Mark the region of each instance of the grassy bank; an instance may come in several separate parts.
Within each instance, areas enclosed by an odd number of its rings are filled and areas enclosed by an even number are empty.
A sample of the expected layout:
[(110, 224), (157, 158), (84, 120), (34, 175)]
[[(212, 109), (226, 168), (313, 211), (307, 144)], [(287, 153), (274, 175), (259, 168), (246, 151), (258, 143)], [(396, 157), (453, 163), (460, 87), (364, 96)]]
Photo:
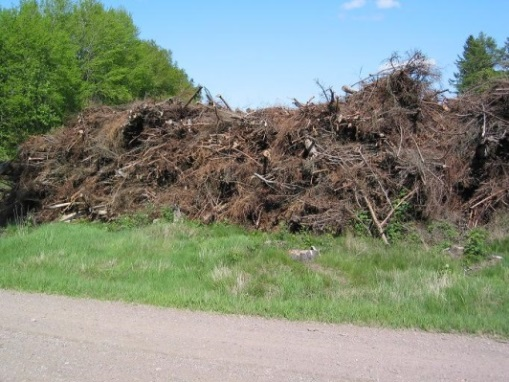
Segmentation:
[[(453, 259), (439, 246), (428, 248), (412, 243), (396, 244), (388, 248), (378, 241), (350, 236), (338, 238), (252, 232), (225, 225), (203, 226), (186, 222), (153, 224), (143, 227), (112, 230), (110, 226), (99, 224), (51, 224), (34, 228), (12, 227), (4, 231), (0, 238), (0, 288), (80, 296), (231, 313), (251, 314), (300, 320), (314, 320), (400, 327), (413, 327), (429, 330), (480, 333), (509, 337), (509, 240), (496, 242), (496, 250), (505, 258), (495, 264), (466, 271), (464, 261)], [(285, 254), (289, 248), (306, 248), (311, 244), (321, 249), (321, 256), (313, 263), (305, 264), (293, 261)]]

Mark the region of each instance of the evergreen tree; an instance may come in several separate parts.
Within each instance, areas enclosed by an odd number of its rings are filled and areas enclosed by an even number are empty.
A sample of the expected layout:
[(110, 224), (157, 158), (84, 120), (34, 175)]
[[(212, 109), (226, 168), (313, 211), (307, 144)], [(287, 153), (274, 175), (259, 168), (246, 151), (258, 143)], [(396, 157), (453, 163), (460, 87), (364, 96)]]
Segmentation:
[(477, 87), (482, 90), (484, 85), (492, 79), (498, 77), (500, 73), (497, 68), (501, 60), (501, 52), (493, 38), (488, 36), (481, 32), (477, 38), (471, 35), (467, 39), (464, 48), (463, 55), (458, 57), (456, 64), (458, 68), (458, 72), (454, 74), (454, 80), (450, 81), (456, 88), (460, 94), (468, 90)]
[(502, 58), (500, 64), (505, 74), (509, 72), (509, 38), (507, 38), (505, 44), (503, 48), (502, 54)]

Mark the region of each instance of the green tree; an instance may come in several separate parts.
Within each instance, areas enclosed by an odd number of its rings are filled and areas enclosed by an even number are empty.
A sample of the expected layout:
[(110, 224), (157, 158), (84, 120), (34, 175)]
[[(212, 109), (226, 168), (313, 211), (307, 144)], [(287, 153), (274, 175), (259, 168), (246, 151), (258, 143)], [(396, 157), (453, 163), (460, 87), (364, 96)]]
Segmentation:
[(30, 135), (44, 132), (61, 123), (64, 115), (68, 112), (76, 111), (80, 105), (75, 89), (80, 83), (78, 67), (73, 65), (74, 59), (71, 41), (64, 31), (51, 27), (50, 20), (41, 15), (36, 1), (21, 1), (19, 8), (0, 11), (0, 131), (2, 155), (12, 154), (16, 144)]
[(146, 41), (138, 39), (138, 30), (128, 13), (121, 9), (105, 9), (103, 5), (95, 0), (82, 0), (75, 5), (71, 28), (69, 32), (77, 48), (77, 57), (81, 71), (83, 83), (82, 94), (85, 100), (91, 103), (112, 104), (126, 103), (135, 99), (150, 97), (156, 98), (174, 95), (184, 89), (192, 86), (185, 72), (177, 67), (172, 61), (171, 52), (160, 47), (153, 41)]
[(502, 58), (500, 64), (505, 74), (509, 73), (509, 38), (507, 38), (503, 48), (502, 51)]
[(458, 70), (454, 75), (454, 79), (449, 82), (455, 86), (459, 93), (463, 93), (477, 86), (482, 91), (483, 85), (487, 84), (490, 80), (499, 76), (501, 72), (497, 70), (502, 56), (502, 51), (498, 48), (494, 39), (481, 32), (477, 38), (471, 35), (467, 39), (464, 48), (463, 55), (458, 57), (456, 63)]
[(81, 72), (83, 82), (82, 95), (84, 99), (93, 103), (110, 104), (117, 104), (131, 101), (134, 97), (129, 88), (129, 82), (130, 70), (133, 64), (134, 55), (138, 40), (138, 31), (128, 13), (122, 10), (107, 9), (100, 3), (94, 0), (83, 0), (76, 4), (73, 16), (72, 28), (69, 32), (77, 48), (77, 58)]
[(141, 99), (146, 97), (159, 98), (181, 93), (188, 89), (192, 88), (192, 84), (189, 80), (185, 71), (179, 68), (173, 61), (171, 51), (163, 49), (157, 45), (154, 41), (139, 41), (133, 54), (134, 62), (130, 75), (130, 88), (135, 98)]
[(90, 104), (119, 104), (146, 97), (161, 98), (176, 95), (184, 89), (194, 87), (185, 72), (172, 61), (171, 52), (160, 47), (155, 42), (138, 39), (138, 30), (131, 17), (125, 10), (112, 8), (106, 9), (98, 0), (21, 0), (19, 6), (8, 9), (0, 8), (0, 159), (13, 155), (18, 143), (30, 135), (47, 132), (51, 128), (61, 124), (66, 116), (77, 111)]

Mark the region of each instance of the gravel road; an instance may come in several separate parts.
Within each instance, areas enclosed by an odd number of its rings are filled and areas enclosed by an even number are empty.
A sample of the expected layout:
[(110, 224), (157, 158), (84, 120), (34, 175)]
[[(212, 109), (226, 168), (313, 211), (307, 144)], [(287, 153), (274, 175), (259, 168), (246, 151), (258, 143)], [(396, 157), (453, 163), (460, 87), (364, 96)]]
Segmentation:
[(4, 291), (0, 290), (0, 381), (67, 381), (145, 381), (362, 381), (509, 381), (509, 343), (481, 337), (430, 333), (408, 330), (394, 330), (304, 322), (291, 322), (252, 317), (203, 313), (111, 302)]

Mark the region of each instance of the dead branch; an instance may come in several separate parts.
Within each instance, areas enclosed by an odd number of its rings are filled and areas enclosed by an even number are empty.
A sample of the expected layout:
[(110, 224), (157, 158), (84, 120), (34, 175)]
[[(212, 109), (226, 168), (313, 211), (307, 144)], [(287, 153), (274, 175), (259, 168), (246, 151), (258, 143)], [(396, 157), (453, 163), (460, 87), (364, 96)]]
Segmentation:
[(363, 198), (370, 212), (373, 222), (378, 230), (379, 234), (383, 241), (386, 245), (390, 245), (384, 231), (383, 227), (379, 221), (374, 210), (372, 205), (369, 200), (364, 194)]
[(186, 103), (184, 106), (184, 108), (187, 108), (189, 105), (198, 95), (202, 90), (203, 88), (204, 87), (200, 85), (195, 92)]
[(481, 205), (491, 200), (492, 199), (494, 199), (501, 194), (508, 192), (507, 190), (501, 190), (484, 198), (478, 202), (468, 208), (472, 209), (471, 210), (476, 208)]
[[(206, 104), (169, 102), (154, 103), (140, 102), (116, 108), (99, 106), (85, 110), (65, 127), (43, 136), (31, 138), (19, 148), (18, 157), (12, 161), (15, 171), (0, 165), (3, 181), (9, 184), (7, 189), (0, 185), (0, 224), (11, 203), (30, 208), (39, 222), (58, 220), (63, 213), (80, 213), (88, 219), (114, 219), (122, 214), (135, 212), (150, 202), (157, 209), (175, 203), (190, 217), (204, 221), (223, 220), (269, 230), (283, 222), (290, 224), (291, 216), (300, 216), (298, 229), (310, 229), (316, 232), (340, 232), (352, 221), (348, 211), (369, 210), (372, 234), (380, 237), (403, 202), (412, 203), (411, 211), (415, 219), (445, 219), (470, 215), (473, 223), (488, 222), (495, 210), (507, 208), (508, 196), (502, 190), (509, 190), (509, 91), (509, 81), (501, 81), (484, 93), (466, 94), (447, 100), (448, 113), (442, 107), (437, 90), (431, 86), (432, 71), (420, 55), (408, 60), (392, 59), (387, 69), (359, 83), (348, 97), (336, 97), (331, 89), (321, 88), (326, 102), (304, 104), (295, 100), (297, 108), (275, 107), (245, 112), (230, 110), (222, 98), (217, 105), (207, 89), (201, 90)], [(397, 203), (392, 199), (403, 189), (412, 191)], [(419, 111), (418, 130), (415, 111)]]
[(342, 88), (343, 91), (348, 94), (354, 94), (358, 92), (358, 90), (356, 90), (351, 87), (347, 85), (343, 85)]
[(267, 179), (261, 175), (257, 173), (254, 173), (254, 177), (255, 176), (264, 182), (267, 186), (271, 186), (272, 185), (277, 184), (277, 182)]
[(404, 197), (394, 206), (386, 217), (380, 224), (381, 227), (385, 227), (388, 223), (393, 214), (396, 212), (399, 207), (413, 196), (418, 190), (418, 188), (416, 188), (413, 190)]
[(229, 111), (232, 111), (231, 107), (229, 105), (222, 96), (223, 95), (219, 94), (218, 97), (224, 104)]
[(385, 197), (387, 202), (392, 209), (392, 203), (389, 197), (388, 193), (384, 187), (378, 176), (373, 169), (370, 164), (362, 153), (362, 149), (359, 145), (358, 152), (365, 164), (369, 169), (379, 185)]

